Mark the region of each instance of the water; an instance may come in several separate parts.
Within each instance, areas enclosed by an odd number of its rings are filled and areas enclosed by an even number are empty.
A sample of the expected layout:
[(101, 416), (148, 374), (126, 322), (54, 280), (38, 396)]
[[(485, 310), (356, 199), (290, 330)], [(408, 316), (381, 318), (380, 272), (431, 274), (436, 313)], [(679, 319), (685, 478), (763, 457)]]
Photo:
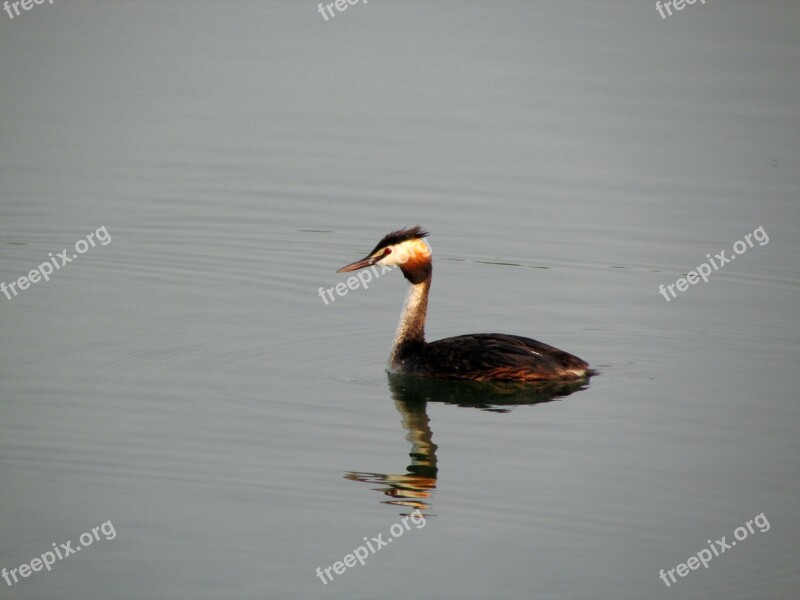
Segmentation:
[[(104, 225), (110, 238), (9, 300), (0, 295), (0, 568), (12, 569), (110, 520), (116, 532), (10, 587), (0, 581), (0, 597), (31, 598), (675, 598), (784, 599), (798, 591), (800, 464), (797, 400), (800, 100), (800, 10), (793, 1), (696, 3), (662, 21), (651, 3), (391, 3), (374, 0), (324, 21), (312, 2), (44, 3), (12, 20), (1, 13), (0, 281), (11, 282)], [(336, 269), (364, 255), (388, 230), (419, 222), (429, 229), (435, 259), (428, 339), (488, 330), (531, 336), (581, 356), (601, 372), (586, 387), (558, 398), (387, 378), (384, 367), (406, 284), (396, 271), (324, 304), (317, 291), (347, 280)], [(770, 525), (666, 588), (658, 573), (675, 567), (763, 512)], [(658, 291), (760, 227), (769, 237), (667, 303)], [(315, 574), (391, 528), (418, 507), (426, 518), (325, 586)]]

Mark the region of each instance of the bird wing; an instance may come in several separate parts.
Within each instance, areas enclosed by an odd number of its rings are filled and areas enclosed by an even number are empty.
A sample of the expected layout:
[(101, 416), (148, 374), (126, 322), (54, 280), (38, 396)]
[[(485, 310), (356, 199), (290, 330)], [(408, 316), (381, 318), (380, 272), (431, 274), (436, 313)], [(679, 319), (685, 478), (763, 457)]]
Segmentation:
[(427, 362), (436, 370), (450, 371), (454, 377), (479, 380), (515, 379), (544, 380), (558, 377), (577, 378), (585, 376), (590, 367), (586, 362), (568, 353), (533, 339), (515, 335), (489, 333), (485, 334), (471, 334), (447, 338), (426, 345)]

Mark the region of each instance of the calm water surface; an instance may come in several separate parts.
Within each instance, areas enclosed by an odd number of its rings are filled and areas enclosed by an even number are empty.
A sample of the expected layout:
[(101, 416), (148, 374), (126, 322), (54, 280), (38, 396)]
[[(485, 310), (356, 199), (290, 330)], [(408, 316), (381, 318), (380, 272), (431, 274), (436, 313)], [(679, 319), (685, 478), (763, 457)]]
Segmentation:
[[(110, 519), (116, 533), (11, 586), (0, 580), (0, 597), (24, 599), (378, 598), (489, 599), (794, 598), (800, 589), (800, 411), (797, 392), (800, 223), (800, 7), (792, 1), (696, 3), (662, 21), (650, 2), (375, 2), (354, 5), (326, 23), (308, 2), (74, 2), (37, 5), (12, 20), (0, 12), (0, 280), (8, 284), (104, 225), (111, 238), (0, 306), (0, 568), (12, 569)], [(406, 283), (396, 271), (324, 304), (318, 291), (346, 280), (336, 269), (364, 255), (388, 231), (414, 222), (428, 227), (435, 259), (428, 339), (479, 331), (524, 334), (576, 353), (601, 372), (585, 388), (560, 396), (389, 378), (384, 369)], [(760, 227), (768, 237), (668, 303), (657, 291)], [(314, 574), (390, 528), (417, 507), (426, 520), (326, 585)], [(675, 567), (763, 512), (769, 524), (667, 589), (658, 572)]]

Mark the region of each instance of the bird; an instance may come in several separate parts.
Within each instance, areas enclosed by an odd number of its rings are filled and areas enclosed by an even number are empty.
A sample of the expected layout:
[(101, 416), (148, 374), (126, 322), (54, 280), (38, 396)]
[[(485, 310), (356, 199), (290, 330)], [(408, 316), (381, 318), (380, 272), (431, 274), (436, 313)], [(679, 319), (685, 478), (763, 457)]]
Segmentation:
[(388, 363), (388, 371), (393, 374), (418, 376), (437, 379), (468, 380), (479, 382), (519, 382), (542, 383), (561, 381), (584, 381), (595, 373), (587, 362), (562, 350), (530, 338), (509, 334), (487, 333), (468, 334), (427, 342), (425, 338), (425, 327), (429, 294), (432, 278), (432, 251), (426, 239), (430, 234), (418, 224), (391, 232), (382, 238), (368, 255), (339, 269), (336, 273), (345, 273), (378, 265), (384, 267), (399, 267), (410, 286), (395, 336)]

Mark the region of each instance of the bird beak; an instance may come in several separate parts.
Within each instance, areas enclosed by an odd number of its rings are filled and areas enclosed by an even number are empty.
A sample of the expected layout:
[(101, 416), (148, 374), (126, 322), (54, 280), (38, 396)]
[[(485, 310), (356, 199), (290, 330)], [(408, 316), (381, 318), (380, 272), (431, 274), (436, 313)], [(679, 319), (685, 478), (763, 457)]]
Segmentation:
[(383, 258), (381, 255), (376, 257), (367, 257), (349, 264), (339, 269), (337, 273), (349, 272), (372, 266), (374, 264)]

